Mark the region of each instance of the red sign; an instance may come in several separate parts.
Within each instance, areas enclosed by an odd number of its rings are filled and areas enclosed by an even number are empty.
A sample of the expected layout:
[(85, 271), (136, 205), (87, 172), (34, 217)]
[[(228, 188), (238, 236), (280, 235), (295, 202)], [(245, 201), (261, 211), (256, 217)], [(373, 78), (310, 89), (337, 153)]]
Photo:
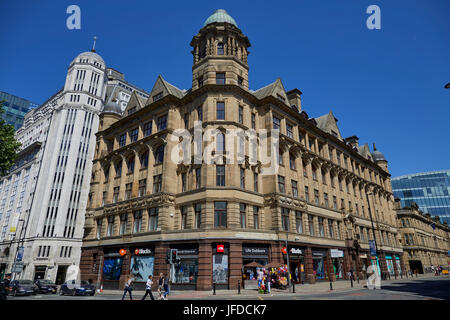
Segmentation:
[(282, 251), (283, 254), (287, 254), (287, 252), (286, 247), (283, 247), (281, 251)]
[(135, 255), (139, 255), (139, 249), (135, 249)]
[(126, 250), (125, 249), (121, 249), (119, 252), (120, 255), (123, 256), (126, 254)]
[(217, 252), (220, 253), (224, 253), (224, 245), (222, 244), (218, 244), (217, 247)]

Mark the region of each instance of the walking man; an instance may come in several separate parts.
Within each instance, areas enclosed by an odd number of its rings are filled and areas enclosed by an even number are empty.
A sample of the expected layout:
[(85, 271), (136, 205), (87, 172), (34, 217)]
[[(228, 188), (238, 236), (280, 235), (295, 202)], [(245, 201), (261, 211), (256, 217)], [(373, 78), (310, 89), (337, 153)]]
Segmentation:
[(146, 289), (145, 294), (142, 299), (142, 300), (146, 300), (145, 299), (148, 294), (149, 296), (150, 294), (151, 300), (155, 300), (152, 293), (151, 288), (151, 287), (153, 283), (152, 279), (152, 275), (149, 275), (146, 285)]
[(9, 274), (7, 274), (4, 279), (0, 282), (0, 301), (5, 301), (7, 300), (7, 296), (9, 289), (10, 279), (11, 275)]
[(131, 285), (133, 280), (130, 276), (129, 279), (128, 278), (126, 285), (125, 283), (124, 291), (122, 299), (123, 301), (125, 297), (127, 292), (129, 293), (130, 299), (130, 300), (134, 300), (132, 298), (132, 291), (133, 289)]

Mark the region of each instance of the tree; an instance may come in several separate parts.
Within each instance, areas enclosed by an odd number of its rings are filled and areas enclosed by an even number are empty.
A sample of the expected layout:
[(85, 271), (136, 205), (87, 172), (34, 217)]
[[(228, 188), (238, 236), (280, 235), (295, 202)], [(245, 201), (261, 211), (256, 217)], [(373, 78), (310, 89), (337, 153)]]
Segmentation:
[[(21, 145), (15, 138), (15, 131), (13, 126), (8, 124), (2, 119), (0, 118), (0, 176), (4, 176), (8, 171), (14, 163), (16, 159), (17, 153)], [(0, 117), (4, 113), (3, 107), (4, 105), (4, 101), (0, 101)]]

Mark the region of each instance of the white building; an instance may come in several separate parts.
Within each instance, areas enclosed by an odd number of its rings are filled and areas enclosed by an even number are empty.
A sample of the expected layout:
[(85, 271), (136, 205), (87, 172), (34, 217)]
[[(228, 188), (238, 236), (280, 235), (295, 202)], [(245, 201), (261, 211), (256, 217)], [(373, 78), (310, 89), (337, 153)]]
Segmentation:
[(7, 175), (0, 179), (0, 278), (6, 273), (11, 272), (19, 247), (23, 247), (23, 272), (14, 274), (15, 278), (34, 280), (39, 277), (62, 283), (65, 278), (68, 265), (79, 265), (85, 212), (89, 192), (92, 162), (100, 112), (104, 110), (122, 112), (133, 91), (144, 98), (148, 98), (148, 93), (125, 81), (122, 73), (106, 67), (104, 60), (93, 50), (79, 54), (69, 65), (64, 87), (39, 107), (29, 112), (25, 117), (23, 126), (17, 131), (16, 138), (22, 145), (16, 162)]

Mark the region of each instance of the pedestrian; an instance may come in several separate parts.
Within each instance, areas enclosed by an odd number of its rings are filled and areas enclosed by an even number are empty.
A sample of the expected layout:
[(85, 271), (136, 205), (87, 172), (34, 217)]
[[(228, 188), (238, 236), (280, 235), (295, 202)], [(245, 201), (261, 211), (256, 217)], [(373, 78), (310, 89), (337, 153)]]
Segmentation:
[(162, 296), (164, 288), (164, 274), (162, 273), (160, 273), (160, 276), (158, 280), (158, 288), (159, 300), (162, 300)]
[(149, 275), (146, 285), (146, 289), (145, 294), (142, 299), (143, 300), (145, 300), (146, 296), (150, 294), (151, 300), (155, 300), (151, 290), (151, 287), (153, 283), (152, 279), (152, 275)]
[(0, 282), (0, 301), (6, 301), (7, 299), (7, 294), (9, 290), (10, 280), (11, 275), (10, 274), (6, 274), (4, 279), (1, 281)]
[(168, 300), (167, 296), (170, 294), (169, 289), (169, 280), (167, 276), (168, 275), (164, 276), (163, 283), (164, 294), (163, 295), (163, 300)]
[(272, 278), (271, 275), (271, 271), (269, 270), (267, 274), (266, 281), (267, 279), (267, 286), (266, 284), (267, 292), (270, 293), (271, 283)]
[(123, 301), (125, 297), (127, 292), (129, 293), (130, 299), (130, 300), (134, 300), (132, 298), (132, 289), (133, 291), (132, 283), (133, 279), (130, 277), (129, 277), (125, 285), (122, 299)]
[(258, 269), (257, 272), (258, 288), (260, 288), (262, 283), (263, 277), (263, 271), (260, 269)]

